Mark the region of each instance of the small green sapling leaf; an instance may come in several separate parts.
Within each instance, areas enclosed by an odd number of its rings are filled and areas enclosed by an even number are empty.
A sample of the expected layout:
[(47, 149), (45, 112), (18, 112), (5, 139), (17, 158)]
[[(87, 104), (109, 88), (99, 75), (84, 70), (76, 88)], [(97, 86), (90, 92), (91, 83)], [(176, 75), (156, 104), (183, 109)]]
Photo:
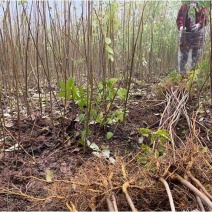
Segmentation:
[(108, 141), (113, 135), (113, 133), (111, 132), (107, 132), (106, 137)]

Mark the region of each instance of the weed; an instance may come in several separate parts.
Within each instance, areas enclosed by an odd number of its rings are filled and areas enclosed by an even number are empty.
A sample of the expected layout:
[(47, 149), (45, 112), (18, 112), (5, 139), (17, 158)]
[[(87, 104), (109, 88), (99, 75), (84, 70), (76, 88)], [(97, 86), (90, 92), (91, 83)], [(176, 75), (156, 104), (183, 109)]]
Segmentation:
[[(91, 114), (89, 122), (91, 124), (98, 124), (101, 126), (111, 125), (118, 122), (122, 122), (124, 118), (124, 110), (120, 107), (116, 107), (115, 103), (115, 99), (123, 101), (126, 97), (127, 90), (116, 86), (118, 79), (116, 78), (112, 78), (108, 80), (99, 83), (96, 91), (93, 96), (96, 101), (88, 100), (93, 102), (91, 102)], [(76, 105), (78, 105), (81, 113), (79, 114), (78, 118), (80, 122), (84, 123), (86, 119), (86, 113), (85, 109), (87, 106), (87, 94), (81, 86), (75, 85), (73, 76), (71, 77), (65, 82), (59, 82), (61, 90), (59, 94), (59, 97), (74, 101)], [(83, 144), (85, 144), (86, 129), (81, 132), (81, 139)], [(109, 139), (113, 136), (112, 132), (108, 132), (106, 135), (106, 138)], [(89, 129), (89, 135), (91, 132)]]

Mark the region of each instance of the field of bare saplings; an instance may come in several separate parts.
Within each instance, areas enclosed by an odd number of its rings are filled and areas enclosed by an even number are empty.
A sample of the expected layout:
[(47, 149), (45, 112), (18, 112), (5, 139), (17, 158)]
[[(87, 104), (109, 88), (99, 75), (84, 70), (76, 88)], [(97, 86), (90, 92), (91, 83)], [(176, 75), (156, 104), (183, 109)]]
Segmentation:
[(212, 211), (212, 110), (212, 85), (211, 56), (210, 1), (204, 3), (208, 8), (208, 23), (204, 30), (205, 35), (204, 52), (198, 64), (183, 77), (177, 71), (179, 33), (176, 24), (176, 18), (181, 2), (166, 1), (28, 1), (0, 1), (0, 123), (0, 210), (5, 211), (155, 211)]

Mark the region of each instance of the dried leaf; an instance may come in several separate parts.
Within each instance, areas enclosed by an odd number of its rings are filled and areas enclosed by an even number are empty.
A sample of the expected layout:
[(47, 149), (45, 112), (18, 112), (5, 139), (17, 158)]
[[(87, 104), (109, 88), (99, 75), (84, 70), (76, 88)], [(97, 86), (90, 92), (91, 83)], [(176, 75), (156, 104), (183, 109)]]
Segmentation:
[(46, 170), (46, 174), (45, 178), (46, 176), (46, 181), (48, 182), (52, 182), (53, 174), (53, 172), (49, 169)]
[(142, 144), (144, 140), (144, 137), (142, 136), (138, 138), (138, 144)]
[(102, 150), (102, 153), (105, 158), (109, 158), (110, 154), (110, 150), (108, 149), (104, 149), (106, 150)]
[(18, 150), (19, 144), (18, 143), (5, 150), (5, 152), (9, 152), (13, 151)]
[(5, 123), (5, 127), (10, 128), (14, 126), (14, 123), (11, 121), (9, 121)]

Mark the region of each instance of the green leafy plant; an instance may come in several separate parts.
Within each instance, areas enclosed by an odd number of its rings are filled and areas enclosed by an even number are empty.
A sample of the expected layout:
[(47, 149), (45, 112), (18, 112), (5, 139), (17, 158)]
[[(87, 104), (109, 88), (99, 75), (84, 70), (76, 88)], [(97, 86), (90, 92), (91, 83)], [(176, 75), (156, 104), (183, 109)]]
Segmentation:
[(144, 165), (148, 163), (154, 156), (153, 149), (147, 145), (146, 144), (142, 144), (141, 146), (142, 152), (142, 154), (137, 156), (137, 161), (142, 164)]
[(179, 73), (175, 71), (171, 71), (168, 75), (168, 79), (173, 83), (180, 83), (182, 79), (181, 73), (180, 75)]
[(67, 83), (63, 82), (60, 81), (59, 83), (61, 90), (61, 92), (57, 95), (60, 97), (66, 98), (67, 100), (71, 99), (75, 101), (75, 103), (80, 107), (81, 111), (85, 105), (86, 107), (87, 101), (86, 94), (84, 90), (81, 86), (76, 86), (74, 82), (74, 78), (72, 77), (71, 77), (65, 82)]
[(171, 137), (167, 131), (168, 130), (160, 129), (156, 130), (158, 131), (153, 131), (147, 128), (139, 128), (138, 131), (141, 135), (150, 139), (150, 145), (156, 146), (155, 145), (156, 142), (157, 144), (157, 150), (159, 154), (159, 155), (163, 155), (165, 152), (165, 144), (167, 141), (171, 141)]
[[(90, 100), (91, 104), (90, 117), (89, 124), (94, 124), (98, 123), (102, 126), (114, 124), (120, 121), (122, 122), (124, 118), (124, 112), (122, 108), (114, 105), (114, 101), (117, 97), (117, 99), (124, 100), (126, 96), (127, 90), (123, 88), (117, 87), (116, 84), (119, 80), (116, 78), (112, 78), (108, 80), (101, 82), (98, 86), (97, 92), (95, 93), (93, 97), (95, 101)], [(72, 99), (79, 107), (82, 113), (77, 117), (80, 122), (85, 122), (86, 118), (86, 112), (85, 108), (87, 105), (87, 94), (82, 87), (75, 85), (74, 78), (70, 77), (66, 82), (59, 82), (61, 90), (58, 95), (62, 98), (68, 100)], [(84, 129), (81, 133), (81, 139), (85, 145), (86, 130)], [(105, 135), (108, 140), (113, 136), (110, 131)], [(89, 130), (89, 134), (91, 133)], [(116, 109), (113, 108), (116, 107)]]
[(113, 134), (112, 132), (107, 132), (106, 137), (108, 141), (110, 138), (112, 138)]
[(150, 134), (152, 134), (152, 130), (151, 130), (147, 128), (139, 128), (138, 131), (140, 134), (146, 137), (149, 137)]
[(209, 61), (205, 60), (202, 61), (202, 62), (198, 64), (197, 69), (187, 72), (188, 77), (187, 84), (187, 88), (191, 91), (193, 87), (193, 90), (198, 89), (201, 93), (201, 91), (203, 87), (206, 83), (209, 78)]
[(168, 132), (166, 132), (168, 131), (163, 129), (159, 129), (155, 132), (152, 132), (151, 135), (151, 142), (152, 144), (155, 140), (159, 140), (162, 144), (163, 143), (167, 141), (170, 141), (171, 139), (171, 138)]
[(114, 51), (113, 50), (110, 46), (111, 42), (111, 39), (108, 37), (106, 37), (105, 40), (105, 48), (108, 53), (108, 59), (112, 61), (114, 61), (114, 57), (113, 54), (114, 56)]
[[(99, 98), (103, 97), (103, 99), (107, 101), (108, 100), (110, 100), (117, 96), (118, 97), (122, 100), (126, 97), (127, 91), (125, 88), (118, 88), (114, 85), (118, 82), (118, 78), (111, 78), (107, 81), (101, 81), (103, 82), (99, 83), (98, 88), (99, 88), (98, 92), (100, 96), (99, 97)], [(101, 95), (104, 94), (103, 96)]]
[[(98, 86), (98, 95), (96, 99), (95, 106), (96, 104), (96, 121), (102, 125), (111, 124), (117, 123), (119, 121), (123, 121), (123, 116), (124, 112), (122, 108), (117, 108), (119, 109), (112, 110), (114, 103), (115, 98), (118, 98), (123, 101), (126, 98), (127, 90), (123, 88), (118, 88), (114, 85), (118, 82), (118, 78), (112, 78), (107, 81), (102, 81)], [(104, 108), (104, 111), (102, 111), (102, 108)]]

